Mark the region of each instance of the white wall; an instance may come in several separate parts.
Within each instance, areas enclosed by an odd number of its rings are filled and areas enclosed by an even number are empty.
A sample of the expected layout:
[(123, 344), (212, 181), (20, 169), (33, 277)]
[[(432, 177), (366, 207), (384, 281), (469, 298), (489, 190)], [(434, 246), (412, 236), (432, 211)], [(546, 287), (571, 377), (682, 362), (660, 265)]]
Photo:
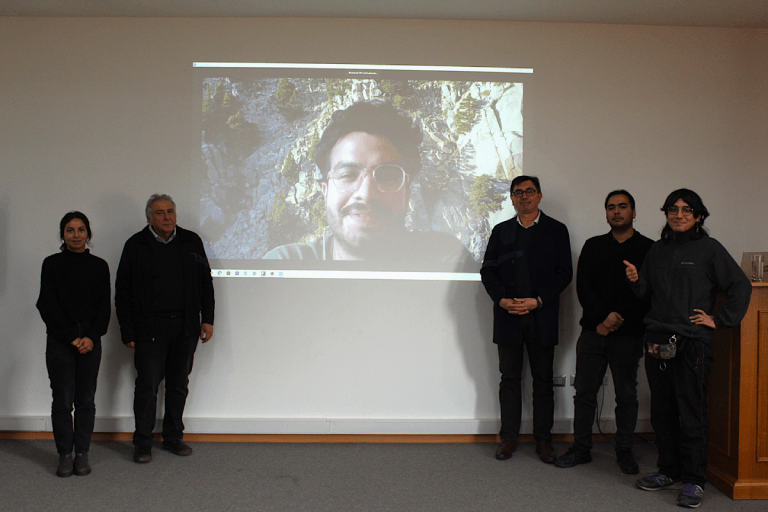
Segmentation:
[[(574, 263), (585, 239), (606, 231), (602, 202), (609, 189), (628, 188), (638, 200), (638, 230), (655, 239), (664, 221), (658, 208), (668, 192), (683, 185), (699, 192), (713, 215), (706, 224), (738, 260), (743, 251), (768, 250), (765, 201), (768, 124), (768, 30), (488, 22), (308, 19), (134, 19), (0, 18), (0, 174), (0, 309), (4, 347), (0, 364), (0, 429), (49, 429), (50, 394), (44, 360), (45, 331), (35, 307), (42, 259), (58, 249), (57, 224), (64, 212), (78, 208), (90, 217), (94, 233), (93, 252), (107, 260), (114, 274), (124, 240), (143, 226), (143, 203), (153, 191), (171, 193), (179, 205), (179, 225), (195, 227), (199, 194), (190, 175), (197, 140), (191, 106), (200, 103), (192, 85), (192, 61), (311, 62), (532, 67), (534, 72), (525, 85), (525, 172), (541, 177), (544, 197), (541, 208), (570, 227)], [(198, 349), (186, 414), (188, 432), (491, 433), (497, 431), (497, 361), (491, 340), (491, 303), (480, 283), (301, 281), (216, 279), (217, 315), (214, 340)], [(120, 343), (114, 317), (104, 347), (97, 399), (97, 430), (132, 431), (132, 353)], [(563, 295), (562, 335), (555, 366), (556, 374), (573, 374), (580, 308), (572, 285)], [(570, 432), (573, 387), (556, 389), (556, 432)], [(648, 392), (641, 378), (641, 430), (649, 431)], [(530, 405), (523, 431), (530, 431)]]

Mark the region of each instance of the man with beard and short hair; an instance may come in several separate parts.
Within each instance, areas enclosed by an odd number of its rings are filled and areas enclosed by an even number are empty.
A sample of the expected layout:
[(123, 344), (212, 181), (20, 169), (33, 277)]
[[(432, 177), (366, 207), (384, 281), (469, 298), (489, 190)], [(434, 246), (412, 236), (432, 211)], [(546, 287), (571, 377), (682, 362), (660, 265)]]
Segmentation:
[(588, 239), (580, 254), (577, 270), (577, 294), (583, 310), (581, 321), (582, 331), (576, 346), (577, 357), (575, 377), (574, 416), (574, 442), (571, 448), (557, 459), (555, 465), (564, 469), (591, 462), (592, 428), (595, 419), (597, 395), (608, 367), (610, 365), (616, 397), (616, 432), (615, 437), (617, 460), (622, 472), (635, 475), (639, 470), (632, 451), (638, 413), (637, 376), (639, 361), (643, 353), (642, 338), (645, 331), (643, 321), (650, 304), (639, 299), (630, 288), (626, 278), (624, 261), (629, 261), (639, 269), (653, 241), (632, 228), (636, 215), (635, 200), (627, 190), (615, 190), (608, 194), (604, 202), (606, 219), (611, 228), (608, 233)]
[(447, 233), (436, 231), (409, 231), (404, 227), (411, 194), (410, 185), (421, 168), (419, 147), (424, 136), (413, 120), (387, 101), (376, 99), (357, 103), (334, 113), (314, 151), (314, 160), (321, 174), (319, 180), (325, 204), (327, 227), (325, 235), (307, 243), (295, 243), (278, 247), (265, 254), (264, 259), (330, 260), (365, 260), (397, 262), (455, 262), (471, 260), (471, 255), (458, 239)]
[(573, 272), (568, 230), (565, 225), (544, 214), (538, 207), (542, 197), (539, 178), (519, 175), (512, 182), (510, 189), (511, 197), (517, 216), (499, 224), (492, 230), (480, 273), (483, 284), (494, 303), (494, 318), (493, 341), (498, 347), (501, 381), (499, 391), (501, 414), (500, 445), (495, 453), (498, 460), (508, 460), (516, 449), (522, 414), (522, 391), (521, 386), (524, 348), (527, 352), (533, 381), (533, 427), (537, 453), (543, 462), (553, 464), (556, 459), (551, 432), (554, 420), (553, 366), (555, 346), (558, 342), (559, 301), (560, 295), (571, 281)]
[(214, 295), (211, 272), (202, 242), (198, 235), (176, 225), (176, 204), (169, 195), (153, 194), (147, 202), (145, 212), (148, 225), (129, 239), (125, 244), (118, 268), (115, 287), (115, 305), (123, 343), (134, 350), (134, 361), (137, 372), (134, 397), (135, 432), (133, 438), (135, 463), (146, 463), (152, 460), (151, 448), (156, 417), (157, 395), (161, 381), (165, 380), (165, 411), (162, 429), (163, 447), (177, 455), (189, 455), (193, 450), (182, 441), (184, 427), (182, 418), (188, 392), (188, 382), (198, 341), (209, 342), (213, 335)]
[[(651, 491), (667, 488), (682, 488), (677, 500), (678, 505), (695, 509), (701, 504), (707, 477), (707, 455), (709, 428), (707, 409), (708, 380), (713, 359), (711, 346), (715, 330), (737, 327), (749, 308), (752, 287), (744, 272), (722, 245), (710, 236), (703, 226), (709, 213), (699, 195), (688, 189), (677, 189), (668, 196), (662, 207), (666, 220), (660, 239), (651, 246), (640, 271), (629, 261), (625, 262), (627, 278), (637, 296), (650, 300), (651, 308), (645, 318), (646, 372), (651, 393), (651, 422), (656, 436), (658, 471), (635, 482), (640, 489)], [(715, 310), (716, 297), (721, 291), (725, 296), (725, 302)]]

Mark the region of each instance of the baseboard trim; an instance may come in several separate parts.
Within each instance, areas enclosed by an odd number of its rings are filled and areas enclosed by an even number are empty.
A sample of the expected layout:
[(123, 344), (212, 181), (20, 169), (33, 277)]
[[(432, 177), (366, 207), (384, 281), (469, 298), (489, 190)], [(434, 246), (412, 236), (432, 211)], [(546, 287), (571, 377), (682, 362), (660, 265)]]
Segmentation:
[[(499, 419), (446, 420), (432, 419), (335, 419), (321, 418), (301, 419), (207, 418), (185, 418), (185, 438), (191, 441), (232, 442), (413, 442), (421, 443), (430, 442), (442, 443), (495, 442), (499, 428)], [(5, 418), (0, 418), (0, 439), (52, 439), (50, 418), (38, 417)], [(132, 440), (133, 417), (100, 418), (96, 417), (93, 440)], [(555, 441), (572, 441), (572, 419), (560, 419), (555, 421), (552, 431)], [(615, 428), (614, 420), (602, 420), (600, 427), (602, 433), (595, 433), (595, 440), (611, 439)], [(521, 442), (532, 439), (532, 420), (523, 420), (521, 427)], [(640, 420), (636, 432), (651, 432), (649, 421)], [(155, 432), (161, 430), (161, 420), (157, 421)], [(645, 439), (649, 434), (637, 434)]]
[[(294, 434), (202, 434), (190, 433), (184, 435), (184, 440), (190, 442), (260, 443), (366, 443), (433, 444), (497, 443), (499, 439), (497, 434), (469, 435), (399, 435), (339, 434), (308, 435)], [(0, 439), (23, 440), (53, 440), (52, 432), (0, 431)], [(95, 441), (118, 441), (131, 442), (133, 436), (132, 432), (95, 432), (91, 438)], [(564, 443), (573, 443), (573, 434), (553, 434), (553, 442)], [(636, 439), (652, 443), (655, 437), (652, 433), (636, 433)], [(606, 436), (599, 434), (593, 434), (593, 442), (612, 442), (612, 435)], [(521, 434), (517, 440), (522, 443), (531, 443), (535, 441), (532, 434)], [(158, 443), (162, 440), (160, 434), (155, 434), (155, 439)]]

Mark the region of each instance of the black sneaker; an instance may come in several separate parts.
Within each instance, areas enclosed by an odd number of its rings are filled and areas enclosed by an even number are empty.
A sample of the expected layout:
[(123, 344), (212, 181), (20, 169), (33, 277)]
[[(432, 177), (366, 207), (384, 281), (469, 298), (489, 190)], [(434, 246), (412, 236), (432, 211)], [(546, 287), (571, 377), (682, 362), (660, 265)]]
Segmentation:
[(617, 448), (616, 451), (617, 461), (623, 474), (635, 475), (639, 473), (639, 467), (634, 457), (631, 449), (627, 448)]
[(679, 478), (673, 479), (666, 476), (658, 472), (636, 481), (636, 486), (643, 490), (650, 491), (654, 491), (667, 488), (672, 489), (681, 489), (680, 483), (681, 481)]
[(73, 459), (71, 454), (64, 455), (59, 455), (59, 461), (56, 473), (57, 476), (62, 478), (69, 477), (73, 475)]
[(135, 445), (134, 450), (134, 454), (133, 458), (134, 462), (139, 463), (147, 463), (151, 462), (152, 458), (151, 449), (151, 445)]
[(80, 476), (85, 476), (91, 473), (91, 468), (89, 464), (88, 457), (88, 453), (80, 453), (76, 455), (74, 461), (74, 474)]
[(172, 452), (177, 455), (182, 456), (186, 456), (190, 455), (193, 451), (191, 447), (179, 440), (172, 440), (170, 441), (163, 441), (163, 448)]
[(693, 484), (684, 484), (680, 493), (678, 496), (677, 503), (680, 506), (690, 508), (698, 508), (701, 504), (704, 492), (701, 486)]
[(580, 464), (588, 463), (592, 461), (591, 454), (589, 450), (580, 449), (575, 447), (570, 447), (566, 453), (558, 457), (555, 462), (555, 467), (566, 468), (570, 468)]

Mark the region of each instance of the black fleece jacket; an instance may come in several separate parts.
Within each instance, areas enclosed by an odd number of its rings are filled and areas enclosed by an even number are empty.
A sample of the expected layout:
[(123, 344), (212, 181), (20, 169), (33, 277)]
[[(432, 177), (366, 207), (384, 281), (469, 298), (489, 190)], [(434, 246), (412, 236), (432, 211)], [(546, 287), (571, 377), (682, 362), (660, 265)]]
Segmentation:
[[(651, 309), (644, 321), (649, 332), (672, 333), (709, 342), (713, 339), (714, 335), (712, 328), (691, 323), (690, 317), (695, 314), (694, 309), (700, 309), (713, 316), (717, 330), (738, 326), (746, 313), (751, 297), (751, 284), (741, 268), (718, 241), (708, 236), (693, 240), (690, 231), (654, 243), (647, 255), (637, 282), (630, 285), (639, 297), (651, 300)], [(726, 294), (726, 300), (720, 311), (714, 312), (716, 297), (719, 290)]]

